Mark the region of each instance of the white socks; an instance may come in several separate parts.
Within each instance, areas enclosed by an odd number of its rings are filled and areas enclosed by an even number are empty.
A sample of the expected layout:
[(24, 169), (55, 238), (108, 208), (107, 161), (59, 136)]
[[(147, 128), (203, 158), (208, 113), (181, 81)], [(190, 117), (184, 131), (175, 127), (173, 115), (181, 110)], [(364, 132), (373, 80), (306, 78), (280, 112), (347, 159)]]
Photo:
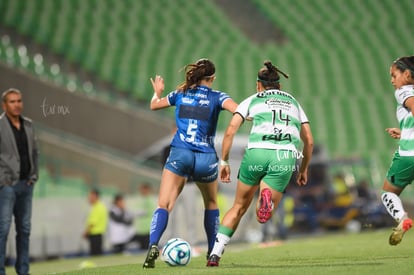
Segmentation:
[(227, 244), (230, 240), (230, 237), (221, 233), (217, 233), (216, 238), (216, 240), (213, 249), (210, 254), (211, 255), (215, 254), (216, 255), (221, 258), (224, 252), (224, 249)]
[(406, 213), (402, 205), (402, 203), (398, 195), (395, 194), (391, 192), (386, 192), (381, 195), (381, 199), (383, 204), (387, 210), (390, 215), (398, 222), (400, 222), (406, 215)]

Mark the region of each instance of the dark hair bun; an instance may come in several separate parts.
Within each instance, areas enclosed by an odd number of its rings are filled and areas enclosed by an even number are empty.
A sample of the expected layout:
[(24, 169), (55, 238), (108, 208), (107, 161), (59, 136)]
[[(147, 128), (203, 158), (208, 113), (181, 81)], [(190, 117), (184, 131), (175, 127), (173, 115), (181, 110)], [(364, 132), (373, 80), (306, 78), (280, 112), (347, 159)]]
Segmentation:
[(266, 67), (268, 71), (272, 71), (274, 67), (271, 61), (267, 60), (264, 62), (264, 64)]

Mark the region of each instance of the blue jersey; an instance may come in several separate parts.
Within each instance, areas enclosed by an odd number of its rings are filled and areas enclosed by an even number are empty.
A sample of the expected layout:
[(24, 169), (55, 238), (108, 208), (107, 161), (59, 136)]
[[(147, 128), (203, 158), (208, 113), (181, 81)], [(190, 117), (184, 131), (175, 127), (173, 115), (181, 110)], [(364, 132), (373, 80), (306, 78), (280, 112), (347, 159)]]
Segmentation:
[(225, 100), (230, 99), (229, 95), (223, 92), (215, 91), (205, 86), (199, 86), (186, 92), (178, 91), (170, 92), (167, 96), (170, 105), (176, 106), (175, 114), (177, 130), (175, 135), (172, 141), (171, 146), (188, 149), (199, 152), (215, 152), (214, 141), (219, 114), (223, 108), (222, 106)]

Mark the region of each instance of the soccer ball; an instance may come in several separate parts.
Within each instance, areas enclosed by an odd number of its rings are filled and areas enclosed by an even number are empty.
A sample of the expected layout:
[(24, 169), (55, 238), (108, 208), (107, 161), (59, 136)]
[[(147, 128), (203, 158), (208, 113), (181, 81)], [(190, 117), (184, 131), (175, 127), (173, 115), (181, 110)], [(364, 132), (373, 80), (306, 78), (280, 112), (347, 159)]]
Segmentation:
[(165, 245), (162, 250), (162, 260), (171, 266), (184, 266), (188, 264), (190, 262), (191, 258), (191, 247), (188, 242), (182, 239), (178, 238), (173, 238), (168, 241)]

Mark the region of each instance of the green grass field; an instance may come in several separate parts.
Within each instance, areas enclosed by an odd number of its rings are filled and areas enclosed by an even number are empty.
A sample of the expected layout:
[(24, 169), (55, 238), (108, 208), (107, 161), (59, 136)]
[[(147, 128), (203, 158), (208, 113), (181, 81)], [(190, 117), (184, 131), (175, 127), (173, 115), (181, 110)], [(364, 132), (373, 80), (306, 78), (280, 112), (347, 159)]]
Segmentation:
[[(170, 267), (158, 259), (155, 269), (143, 270), (142, 265), (145, 255), (115, 256), (107, 256), (85, 259), (72, 259), (35, 263), (31, 264), (31, 274), (65, 274), (69, 275), (80, 274), (84, 275), (97, 274), (209, 274), (213, 271), (218, 274), (352, 274), (414, 274), (414, 232), (407, 232), (402, 243), (397, 246), (388, 246), (388, 236), (391, 229), (355, 234), (349, 234), (341, 233), (293, 239), (277, 245), (264, 247), (257, 244), (229, 244), (218, 268), (205, 268), (205, 257), (203, 256), (193, 258), (188, 266), (182, 267)], [(80, 269), (79, 265), (84, 260), (91, 260), (97, 267)], [(14, 270), (8, 268), (8, 274), (14, 274)]]

